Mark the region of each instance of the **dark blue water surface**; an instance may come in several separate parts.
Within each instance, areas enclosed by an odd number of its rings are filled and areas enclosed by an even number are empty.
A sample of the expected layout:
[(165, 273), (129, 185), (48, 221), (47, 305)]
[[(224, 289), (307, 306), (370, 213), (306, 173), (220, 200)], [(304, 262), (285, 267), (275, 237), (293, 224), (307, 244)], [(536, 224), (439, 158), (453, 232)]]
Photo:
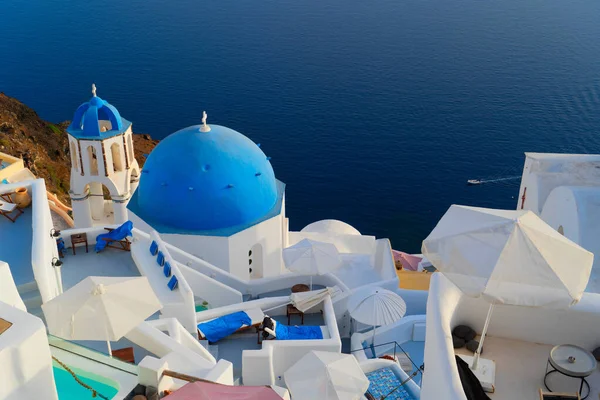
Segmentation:
[(272, 160), (277, 177), (287, 183), (287, 208), (293, 230), (317, 219), (336, 218), (349, 222), (362, 232), (390, 238), (395, 248), (418, 252), (422, 240), (451, 203), (507, 208), (515, 208), (519, 182), (466, 187), (467, 178), (519, 175), (525, 151), (600, 152), (600, 2), (596, 0), (218, 0), (29, 0), (0, 0), (0, 90), (35, 108), (43, 118), (55, 121), (69, 120), (77, 106), (89, 97), (91, 82), (98, 84), (98, 94), (116, 106), (124, 117), (134, 122), (134, 131), (161, 138), (183, 127), (200, 122), (202, 109), (209, 113), (209, 122), (230, 126), (260, 143)]

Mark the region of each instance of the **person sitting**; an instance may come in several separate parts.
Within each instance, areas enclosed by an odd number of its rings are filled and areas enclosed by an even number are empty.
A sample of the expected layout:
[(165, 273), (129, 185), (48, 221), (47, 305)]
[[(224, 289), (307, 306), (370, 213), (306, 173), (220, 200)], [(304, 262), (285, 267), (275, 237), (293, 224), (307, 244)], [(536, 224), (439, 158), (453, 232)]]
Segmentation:
[[(325, 338), (321, 326), (290, 326), (279, 323), (270, 317), (266, 316), (263, 321), (263, 338), (267, 339), (269, 334), (278, 340), (316, 340)], [(268, 334), (265, 338), (264, 332)]]

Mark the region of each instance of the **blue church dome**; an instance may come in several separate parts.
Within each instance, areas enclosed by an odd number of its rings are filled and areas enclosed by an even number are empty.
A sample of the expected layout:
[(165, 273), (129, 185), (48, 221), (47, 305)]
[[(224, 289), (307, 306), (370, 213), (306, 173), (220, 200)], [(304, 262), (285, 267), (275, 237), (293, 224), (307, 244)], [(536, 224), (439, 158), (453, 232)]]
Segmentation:
[[(103, 139), (123, 133), (132, 124), (121, 117), (117, 109), (106, 101), (96, 96), (96, 88), (93, 84), (92, 89), (93, 97), (87, 102), (80, 105), (76, 111), (70, 125), (67, 129), (67, 132), (78, 139)], [(107, 121), (104, 125), (107, 128), (104, 130), (100, 128), (101, 121)]]
[(136, 195), (137, 199), (136, 212), (141, 217), (148, 216), (150, 220), (167, 227), (185, 231), (209, 231), (243, 225), (250, 226), (268, 214), (278, 202), (278, 188), (273, 169), (267, 157), (255, 143), (237, 131), (219, 125), (196, 125), (175, 132), (160, 142), (149, 155), (144, 165)]

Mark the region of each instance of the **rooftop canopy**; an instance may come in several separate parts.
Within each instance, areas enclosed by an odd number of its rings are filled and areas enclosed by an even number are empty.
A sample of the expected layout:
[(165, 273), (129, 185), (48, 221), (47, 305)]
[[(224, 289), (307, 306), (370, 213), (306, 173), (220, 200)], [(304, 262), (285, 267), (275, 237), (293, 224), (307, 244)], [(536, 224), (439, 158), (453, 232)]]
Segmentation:
[(131, 124), (130, 122), (122, 118), (116, 108), (96, 95), (96, 88), (93, 84), (92, 89), (93, 96), (89, 101), (84, 103), (79, 106), (75, 113), (72, 121), (66, 132), (79, 139), (104, 139), (124, 133)]

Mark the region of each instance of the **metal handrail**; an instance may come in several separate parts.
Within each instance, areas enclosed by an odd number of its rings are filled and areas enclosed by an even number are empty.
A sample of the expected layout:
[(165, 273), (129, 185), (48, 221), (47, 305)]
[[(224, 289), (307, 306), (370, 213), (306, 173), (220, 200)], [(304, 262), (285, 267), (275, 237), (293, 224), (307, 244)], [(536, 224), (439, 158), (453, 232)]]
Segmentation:
[[(402, 347), (398, 342), (394, 341), (390, 341), (390, 342), (383, 343), (375, 345), (371, 344), (368, 348), (370, 348), (374, 349), (378, 347), (384, 346), (388, 346), (392, 344), (394, 345), (394, 360), (396, 357), (396, 346), (399, 347), (402, 352), (403, 353), (407, 356), (411, 363), (420, 374), (421, 372), (421, 376), (424, 369), (424, 364), (420, 366), (417, 366), (410, 356)], [(351, 355), (352, 353), (365, 350), (364, 348), (360, 348), (361, 349), (350, 350)]]

